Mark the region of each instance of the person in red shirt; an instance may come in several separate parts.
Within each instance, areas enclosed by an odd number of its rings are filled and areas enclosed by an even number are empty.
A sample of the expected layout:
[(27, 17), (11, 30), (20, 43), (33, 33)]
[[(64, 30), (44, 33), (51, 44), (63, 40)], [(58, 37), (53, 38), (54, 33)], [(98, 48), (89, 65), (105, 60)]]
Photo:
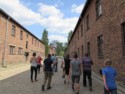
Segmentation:
[(42, 59), (40, 55), (37, 57), (37, 70), (39, 74), (40, 72), (41, 63)]

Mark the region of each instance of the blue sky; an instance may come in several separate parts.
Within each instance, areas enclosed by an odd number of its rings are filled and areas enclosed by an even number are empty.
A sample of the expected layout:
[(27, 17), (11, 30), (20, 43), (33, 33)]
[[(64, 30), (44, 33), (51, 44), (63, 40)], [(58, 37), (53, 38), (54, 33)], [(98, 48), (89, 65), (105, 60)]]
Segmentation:
[(69, 31), (74, 30), (75, 27), (78, 20), (80, 14), (83, 8), (86, 1), (87, 0), (0, 0), (0, 8), (4, 10), (6, 12), (17, 21), (32, 33), (40, 39), (41, 39), (44, 28), (45, 29), (47, 30), (49, 35), (48, 35), (50, 43), (53, 40), (57, 40), (61, 42), (66, 42)]

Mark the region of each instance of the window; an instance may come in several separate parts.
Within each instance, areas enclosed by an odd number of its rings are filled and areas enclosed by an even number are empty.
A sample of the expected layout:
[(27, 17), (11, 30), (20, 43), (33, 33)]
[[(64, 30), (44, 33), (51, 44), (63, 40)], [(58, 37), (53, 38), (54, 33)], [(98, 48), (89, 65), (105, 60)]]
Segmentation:
[(27, 33), (27, 39), (29, 35)]
[(78, 41), (79, 39), (79, 30), (78, 32)]
[(23, 37), (23, 31), (20, 31), (20, 38), (22, 41)]
[(122, 28), (122, 34), (123, 46), (123, 56), (125, 56), (125, 23), (123, 23), (122, 26), (123, 30)]
[(87, 42), (87, 52), (90, 57), (90, 42)]
[(35, 39), (35, 47), (37, 43), (36, 44), (37, 41)]
[(96, 3), (96, 17), (99, 18), (102, 14), (102, 7), (101, 0), (97, 0)]
[(79, 47), (78, 49), (78, 57), (79, 55)]
[(82, 44), (81, 52), (82, 58), (83, 56), (83, 52), (84, 54), (83, 50), (83, 46)]
[(18, 54), (21, 55), (23, 54), (23, 50), (20, 46), (18, 49)]
[(83, 23), (81, 26), (81, 38), (83, 35)]
[(38, 48), (39, 46), (39, 40), (38, 42)]
[(15, 47), (16, 46), (10, 46), (10, 54), (13, 55), (14, 55)]
[(90, 29), (89, 28), (89, 15), (87, 15), (86, 20), (86, 30)]
[(34, 44), (34, 39), (32, 37), (32, 44)]
[(28, 41), (26, 41), (26, 49), (28, 49)]
[(102, 35), (98, 37), (97, 40), (98, 52), (98, 56), (103, 56), (103, 36)]
[(12, 31), (11, 35), (14, 36), (15, 36), (16, 30), (14, 25), (12, 25)]

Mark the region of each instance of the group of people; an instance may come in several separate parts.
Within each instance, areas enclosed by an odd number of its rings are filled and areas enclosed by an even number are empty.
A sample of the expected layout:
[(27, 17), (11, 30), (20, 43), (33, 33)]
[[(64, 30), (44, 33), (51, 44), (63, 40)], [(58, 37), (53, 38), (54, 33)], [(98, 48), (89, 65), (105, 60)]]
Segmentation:
[[(31, 66), (30, 71), (31, 69), (31, 82), (38, 81), (37, 78), (37, 73), (40, 73), (40, 67), (42, 66), (43, 68), (44, 74), (44, 81), (42, 87), (42, 91), (44, 91), (44, 88), (47, 82), (47, 89), (51, 89), (50, 83), (51, 85), (52, 76), (54, 72), (57, 72), (58, 65), (58, 61), (56, 57), (55, 57), (53, 53), (51, 57), (51, 54), (48, 54), (47, 58), (43, 61), (43, 66), (41, 65), (42, 58), (40, 56), (36, 57), (36, 53), (33, 53), (33, 54), (30, 60)], [(35, 72), (34, 81), (33, 78), (33, 73)]]
[(71, 60), (69, 55), (66, 56), (62, 62), (61, 66), (63, 69), (63, 71), (65, 75), (64, 83), (66, 84), (67, 82), (69, 85), (70, 77), (72, 81), (72, 90), (77, 92), (75, 93), (78, 94), (79, 94), (80, 86), (80, 76), (82, 73), (83, 71), (83, 84), (85, 88), (86, 86), (87, 81), (86, 78), (88, 78), (89, 83), (90, 91), (92, 91), (92, 85), (91, 70), (91, 65), (93, 64), (92, 60), (86, 52), (84, 59), (83, 57), (82, 63), (78, 57), (78, 56), (76, 53), (73, 57), (73, 60), (72, 58)]
[[(91, 78), (92, 71), (91, 67), (93, 64), (93, 62), (91, 58), (88, 54), (89, 53), (86, 53), (81, 62), (76, 53), (73, 58), (74, 59), (70, 59), (70, 57), (71, 56), (67, 55), (62, 62), (61, 68), (63, 68), (63, 75), (62, 77), (66, 78), (64, 80), (64, 84), (69, 83), (71, 77), (72, 82), (72, 86), (73, 92), (75, 89), (76, 94), (79, 94), (80, 86), (80, 76), (83, 72), (83, 86), (86, 87), (87, 85), (87, 79), (88, 77), (89, 88), (91, 92), (92, 90), (92, 76)], [(106, 59), (104, 62), (104, 68), (102, 69), (101, 70), (103, 80), (104, 84), (104, 94), (117, 94), (117, 88), (115, 80), (116, 80), (117, 74), (116, 70), (110, 65), (112, 65), (112, 61), (110, 59)], [(65, 77), (64, 76), (65, 73)]]
[[(87, 80), (88, 78), (89, 90), (92, 91), (92, 76), (91, 78), (92, 71), (91, 67), (93, 64), (93, 62), (90, 56), (89, 56), (87, 52), (81, 61), (76, 53), (71, 60), (70, 55), (66, 55), (66, 56), (62, 62), (61, 67), (62, 68), (63, 68), (64, 75), (62, 76), (66, 79), (64, 79), (64, 84), (69, 84), (71, 79), (72, 85), (72, 90), (76, 92), (76, 94), (79, 94), (80, 86), (80, 77), (83, 72), (83, 86), (86, 87), (87, 85)], [(106, 59), (104, 62), (105, 67), (103, 68), (101, 72), (102, 72), (102, 76), (104, 84), (104, 94), (117, 94), (117, 87), (115, 82), (117, 74), (116, 70), (110, 65), (112, 65), (112, 61), (110, 59)], [(51, 83), (53, 72), (55, 72), (57, 71), (58, 61), (56, 57), (54, 55), (48, 54), (47, 58), (43, 61), (44, 80), (43, 84), (42, 85), (42, 90), (43, 92), (47, 83), (47, 89), (51, 89)], [(33, 83), (33, 71), (35, 71), (35, 81), (37, 81), (37, 70), (39, 70), (38, 66), (39, 66), (37, 62), (41, 62), (42, 59), (38, 59), (39, 57), (36, 58), (36, 54), (34, 53), (33, 52), (33, 56), (30, 61), (31, 63), (31, 80)]]

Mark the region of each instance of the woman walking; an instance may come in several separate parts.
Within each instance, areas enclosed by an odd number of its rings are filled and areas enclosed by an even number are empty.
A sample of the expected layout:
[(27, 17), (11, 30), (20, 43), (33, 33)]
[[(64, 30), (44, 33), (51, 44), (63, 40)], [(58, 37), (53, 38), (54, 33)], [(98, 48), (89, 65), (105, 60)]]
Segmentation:
[(39, 74), (40, 72), (40, 67), (42, 66), (41, 63), (42, 59), (40, 55), (37, 57), (37, 69)]
[(74, 90), (75, 88), (76, 94), (79, 94), (80, 86), (79, 81), (80, 83), (80, 76), (82, 68), (82, 64), (78, 58), (77, 54), (76, 56), (75, 54), (74, 57), (70, 64), (70, 73), (72, 76), (72, 89)]
[(70, 63), (71, 59), (70, 61), (70, 56), (68, 54), (64, 60), (65, 64), (65, 69), (64, 67), (65, 71), (65, 78), (64, 82), (65, 84), (68, 83), (69, 84), (70, 77), (69, 76)]
[(35, 81), (39, 81), (37, 79), (37, 62), (36, 53), (33, 53), (33, 54), (30, 60), (31, 66), (30, 71), (31, 69), (31, 82), (33, 82), (33, 72), (35, 72)]

